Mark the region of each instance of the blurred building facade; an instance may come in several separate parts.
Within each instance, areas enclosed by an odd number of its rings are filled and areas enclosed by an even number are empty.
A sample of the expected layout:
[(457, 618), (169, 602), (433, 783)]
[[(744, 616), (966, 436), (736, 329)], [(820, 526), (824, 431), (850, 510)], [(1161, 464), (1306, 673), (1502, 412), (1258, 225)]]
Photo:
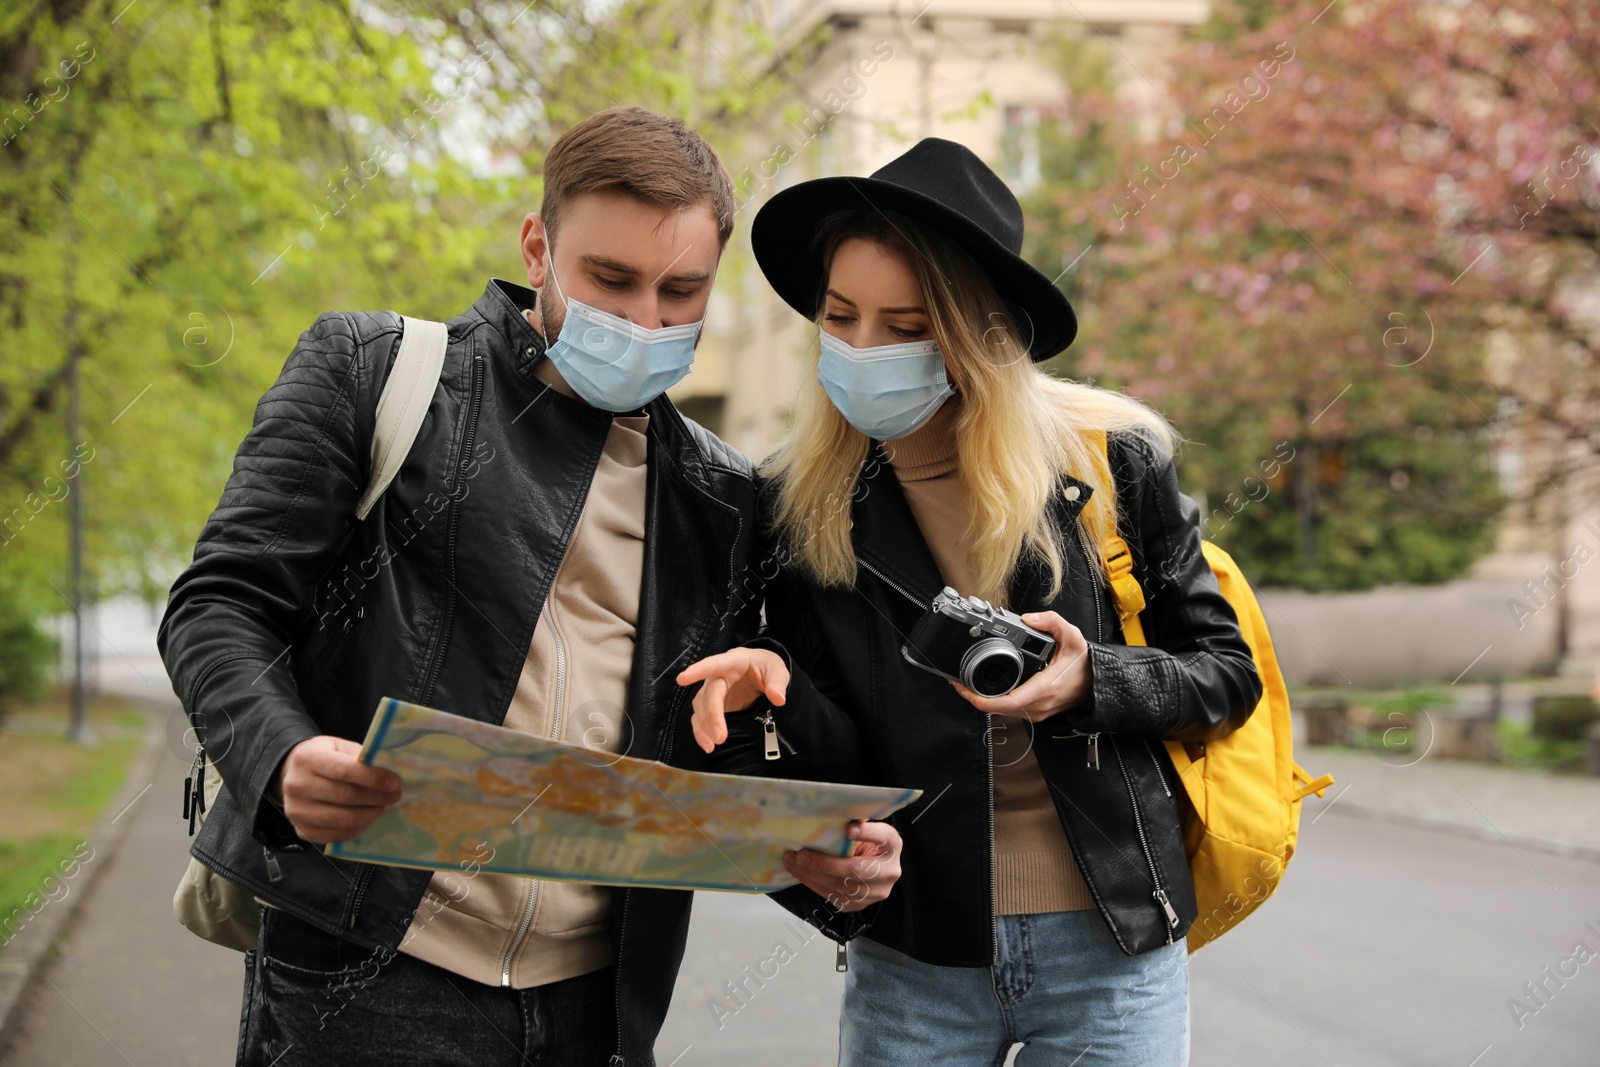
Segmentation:
[(1163, 58), (1188, 28), (1205, 20), (1207, 0), (783, 0), (741, 5), (772, 33), (778, 57), (798, 59), (800, 67), (780, 116), (752, 140), (746, 158), (728, 159), (740, 205), (739, 227), (727, 253), (694, 372), (673, 393), (674, 400), (745, 453), (760, 458), (777, 442), (814, 349), (815, 331), (771, 292), (748, 251), (749, 220), (774, 192), (810, 178), (837, 174), (868, 174), (928, 135), (964, 143), (997, 169), (1020, 195), (1037, 182), (1039, 117), (1061, 107), (1069, 91), (1052, 61), (1050, 43), (1062, 34), (1103, 37), (1117, 61), (1115, 71), (1131, 117), (1150, 116), (1159, 100)]
[[(1069, 103), (1053, 42), (1064, 36), (1094, 36), (1105, 42), (1130, 123), (1155, 136), (1167, 56), (1210, 12), (1206, 0), (745, 0), (736, 9), (761, 21), (776, 43), (775, 54), (798, 68), (780, 115), (744, 146), (722, 146), (740, 201), (738, 225), (725, 257), (694, 372), (672, 392), (680, 406), (751, 457), (764, 456), (781, 436), (800, 383), (815, 359), (815, 330), (772, 294), (749, 252), (749, 220), (775, 192), (817, 176), (870, 173), (927, 135), (962, 142), (995, 167), (1020, 196), (1039, 182), (1039, 125)], [(1561, 468), (1560, 445), (1526, 439), (1507, 419), (1493, 446), (1497, 477), (1509, 498), (1531, 498), (1507, 509), (1497, 549), (1454, 583), (1329, 596), (1277, 590), (1264, 599), (1290, 683), (1379, 686), (1462, 675), (1466, 681), (1559, 668), (1570, 676), (1587, 677), (1600, 657), (1600, 487), (1578, 478), (1555, 493), (1528, 494), (1529, 483)], [(1502, 340), (1490, 360), (1515, 363), (1517, 342)], [(1377, 614), (1383, 626), (1364, 625)]]

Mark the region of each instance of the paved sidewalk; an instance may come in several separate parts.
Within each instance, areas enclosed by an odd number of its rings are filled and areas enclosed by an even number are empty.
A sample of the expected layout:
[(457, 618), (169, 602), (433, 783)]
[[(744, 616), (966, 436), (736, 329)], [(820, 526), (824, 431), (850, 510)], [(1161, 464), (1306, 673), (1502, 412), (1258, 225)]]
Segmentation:
[[(236, 1041), (243, 972), (240, 954), (205, 943), (182, 928), (172, 915), (171, 898), (187, 860), (189, 840), (179, 810), (180, 787), (188, 768), (162, 740), (147, 774), (149, 787), (120, 819), (127, 829), (116, 848), (96, 856), (95, 865), (103, 865), (66, 929), (56, 937), (53, 956), (37, 970), (19, 1003), (0, 1056), (7, 1067), (57, 1067), (61, 1065), (205, 1065), (231, 1062)], [(163, 734), (177, 701), (168, 696), (168, 711), (152, 701), (147, 707)]]
[(1343, 748), (1300, 745), (1295, 753), (1299, 762), (1313, 775), (1332, 773), (1337, 781), (1324, 798), (1306, 798), (1302, 824), (1321, 817), (1326, 810), (1401, 822), (1600, 862), (1600, 778), (1553, 775), (1547, 772), (1464, 761), (1428, 759), (1414, 762), (1413, 756), (1386, 756)]

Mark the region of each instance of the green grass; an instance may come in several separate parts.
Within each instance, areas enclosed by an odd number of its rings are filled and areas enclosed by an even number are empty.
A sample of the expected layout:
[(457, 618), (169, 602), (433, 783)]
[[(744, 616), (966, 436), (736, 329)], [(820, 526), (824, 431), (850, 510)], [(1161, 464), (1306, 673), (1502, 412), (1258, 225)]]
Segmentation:
[(80, 836), (68, 833), (52, 832), (24, 840), (0, 839), (0, 946), (30, 923), (38, 912), (60, 903), (77, 888), (74, 884), (82, 870), (81, 858), (92, 860), (93, 854)]
[[(84, 863), (94, 863), (83, 844), (93, 826), (116, 796), (142, 746), (136, 740), (103, 740), (91, 746), (79, 746), (64, 737), (6, 733), (0, 736), (0, 943), (4, 943), (35, 908), (55, 906), (75, 889)], [(142, 724), (143, 717), (122, 705), (96, 709), (95, 721)], [(21, 715), (37, 715), (36, 709), (18, 709)]]
[(1428, 707), (1447, 706), (1454, 702), (1454, 695), (1449, 688), (1433, 684), (1420, 684), (1397, 688), (1363, 688), (1351, 686), (1290, 686), (1289, 691), (1291, 706), (1331, 699), (1336, 699), (1351, 707), (1364, 706), (1383, 711), (1397, 710), (1404, 711)]
[(1586, 770), (1585, 741), (1555, 739), (1533, 735), (1527, 724), (1502, 720), (1496, 728), (1501, 747), (1502, 761), (1509, 766), (1530, 767), (1566, 773), (1582, 773)]
[(1398, 712), (1404, 714), (1411, 714), (1431, 708), (1448, 708), (1454, 704), (1454, 697), (1448, 690), (1430, 686), (1403, 690), (1391, 694), (1384, 698), (1374, 701), (1372, 705), (1375, 711), (1382, 713)]

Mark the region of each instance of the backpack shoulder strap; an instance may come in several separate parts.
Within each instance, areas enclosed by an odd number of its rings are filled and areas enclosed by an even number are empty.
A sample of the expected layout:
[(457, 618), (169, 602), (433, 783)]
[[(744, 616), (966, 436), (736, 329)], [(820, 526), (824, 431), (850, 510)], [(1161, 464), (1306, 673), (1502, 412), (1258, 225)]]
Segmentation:
[[(1122, 537), (1114, 535), (1099, 547), (1118, 612), (1125, 641), (1130, 646), (1147, 644), (1139, 614), (1147, 604), (1141, 585), (1133, 573), (1133, 558), (1128, 544)], [(1107, 434), (1097, 429), (1086, 434), (1098, 451), (1098, 457), (1109, 482), (1110, 465)]]
[(441, 376), (448, 342), (448, 331), (444, 323), (402, 316), (403, 332), (395, 362), (379, 398), (371, 447), (371, 473), (369, 482), (356, 510), (356, 519), (364, 520), (400, 469), (419, 431)]

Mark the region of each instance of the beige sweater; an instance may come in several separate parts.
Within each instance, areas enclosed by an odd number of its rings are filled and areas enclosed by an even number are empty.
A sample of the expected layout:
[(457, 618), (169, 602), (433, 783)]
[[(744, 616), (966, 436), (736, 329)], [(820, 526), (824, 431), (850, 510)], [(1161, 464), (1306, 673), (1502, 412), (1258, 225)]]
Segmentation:
[[(539, 619), (504, 726), (605, 752), (619, 752), (635, 639), (642, 568), (646, 490), (647, 416), (615, 418), (582, 513)], [(474, 877), (442, 871), (435, 875), (399, 950), (484, 984), (526, 988), (581, 975), (613, 963), (614, 952), (608, 918), (608, 887), (479, 873)]]
[[(993, 738), (996, 900), (998, 914), (1018, 914), (1089, 909), (1096, 904), (1076, 864), (1032, 747), (1032, 726), (1022, 718), (995, 716)], [(973, 593), (975, 584), (964, 537), (969, 517), (957, 472), (954, 423), (959, 410), (959, 398), (952, 398), (922, 427), (907, 437), (884, 445), (915, 519), (946, 584), (965, 595)]]

